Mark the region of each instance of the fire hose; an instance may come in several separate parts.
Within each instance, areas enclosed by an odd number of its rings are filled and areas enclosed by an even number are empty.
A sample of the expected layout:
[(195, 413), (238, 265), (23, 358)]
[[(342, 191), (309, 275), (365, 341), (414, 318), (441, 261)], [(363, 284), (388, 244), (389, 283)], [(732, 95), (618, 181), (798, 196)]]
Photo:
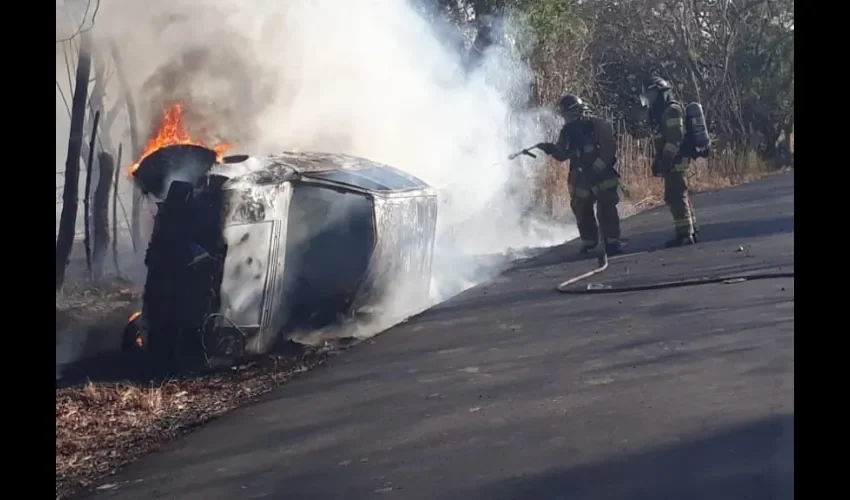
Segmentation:
[[(567, 289), (572, 285), (591, 276), (604, 272), (608, 268), (609, 260), (607, 253), (603, 250), (598, 257), (598, 267), (592, 270), (564, 281), (556, 287), (557, 291), (567, 294), (594, 294), (631, 292), (683, 287), (710, 284), (729, 284), (768, 279), (793, 278), (795, 272), (768, 272), (745, 274), (737, 274), (718, 277), (699, 277), (675, 281), (666, 281), (639, 285), (619, 286), (612, 286), (588, 284), (586, 288)], [(639, 253), (622, 255), (621, 257), (639, 255)]]

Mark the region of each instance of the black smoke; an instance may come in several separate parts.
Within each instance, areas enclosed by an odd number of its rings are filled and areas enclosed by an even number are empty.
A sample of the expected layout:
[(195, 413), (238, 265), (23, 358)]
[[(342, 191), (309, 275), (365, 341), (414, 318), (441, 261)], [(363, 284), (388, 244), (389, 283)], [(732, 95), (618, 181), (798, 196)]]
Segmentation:
[[(259, 65), (253, 55), (249, 43), (230, 33), (222, 33), (221, 37), (188, 46), (176, 53), (145, 80), (140, 92), (142, 109), (146, 111), (146, 121), (148, 137), (153, 135), (160, 123), (163, 110), (175, 103), (182, 103), (184, 111), (184, 122), (191, 137), (211, 145), (224, 142), (237, 146), (250, 142), (257, 134), (257, 116), (274, 101), (275, 95), (273, 83), (275, 76), (272, 71)], [(192, 29), (190, 24), (181, 24), (180, 29)]]

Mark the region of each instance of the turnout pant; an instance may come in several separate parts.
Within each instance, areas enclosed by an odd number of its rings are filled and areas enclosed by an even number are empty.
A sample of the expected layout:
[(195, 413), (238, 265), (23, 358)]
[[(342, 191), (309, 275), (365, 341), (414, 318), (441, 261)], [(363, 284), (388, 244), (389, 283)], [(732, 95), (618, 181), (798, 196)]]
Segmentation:
[(671, 213), (676, 237), (686, 237), (692, 235), (695, 231), (696, 227), (696, 221), (687, 186), (686, 174), (687, 164), (684, 164), (684, 168), (678, 164), (675, 169), (668, 172), (663, 175), (664, 183), (664, 199)]
[[(576, 219), (582, 246), (596, 246), (599, 241), (599, 232), (600, 228), (606, 244), (619, 242), (620, 236), (620, 220), (617, 207), (620, 200), (618, 191), (619, 180), (616, 176), (593, 184), (588, 183), (579, 175), (572, 175), (569, 180), (570, 202), (571, 209)], [(594, 205), (596, 205), (596, 214), (594, 214)]]

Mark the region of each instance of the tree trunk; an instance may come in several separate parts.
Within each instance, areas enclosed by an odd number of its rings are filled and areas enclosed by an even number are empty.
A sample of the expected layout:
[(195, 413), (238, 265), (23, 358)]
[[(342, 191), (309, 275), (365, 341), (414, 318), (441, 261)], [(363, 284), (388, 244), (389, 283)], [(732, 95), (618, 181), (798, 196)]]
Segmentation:
[(118, 200), (119, 175), (122, 158), (123, 148), (123, 143), (119, 143), (117, 157), (114, 168), (112, 217), (113, 236), (112, 245), (112, 253), (115, 270), (117, 276), (121, 277), (121, 272), (119, 263), (117, 243), (118, 239), (118, 226), (117, 219), (119, 199)]
[[(131, 153), (132, 159), (137, 161), (142, 152), (139, 142), (138, 121), (135, 105), (126, 75), (123, 66), (117, 44), (113, 40), (110, 43), (110, 49), (115, 66), (123, 99), (127, 107), (130, 131)], [(131, 238), (134, 251), (138, 252), (139, 248), (137, 246), (141, 240), (141, 233), (140, 222), (142, 195), (138, 187), (133, 183), (133, 192), (131, 212)], [(119, 170), (122, 167), (118, 165)]]
[(783, 130), (788, 147), (788, 150), (791, 155), (794, 151), (793, 137), (794, 125), (793, 119), (787, 122), (787, 123), (783, 125)]
[(767, 161), (773, 161), (778, 159), (779, 147), (779, 142), (781, 134), (781, 128), (772, 123), (763, 123), (759, 128), (760, 135), (762, 136), (762, 142), (759, 153), (762, 158)]
[(76, 80), (73, 97), (68, 146), (65, 171), (65, 182), (63, 194), (63, 205), (56, 244), (56, 291), (60, 289), (64, 283), (66, 267), (73, 247), (76, 224), (76, 219), (78, 204), (79, 165), (89, 79), (91, 68), (91, 39), (89, 33), (82, 33), (76, 72)]
[(93, 221), (93, 255), (92, 262), (94, 279), (100, 280), (103, 276), (104, 263), (109, 247), (110, 238), (109, 227), (109, 200), (115, 167), (112, 155), (106, 152), (101, 152), (98, 156), (99, 173), (97, 186), (94, 195), (94, 204), (92, 217)]
[[(91, 116), (97, 110), (105, 110), (104, 101), (106, 81), (106, 70), (104, 58), (100, 56), (96, 48), (94, 47), (91, 55), (93, 76), (90, 81), (94, 82), (89, 91), (87, 108)], [(111, 151), (108, 134), (103, 133), (109, 130), (110, 125), (108, 116), (101, 116), (100, 125), (96, 130), (94, 127), (90, 130), (93, 134), (97, 129), (97, 143), (101, 146), (99, 149), (105, 151)], [(88, 164), (90, 155), (97, 155), (97, 148), (93, 149), (85, 144), (87, 143), (92, 144), (94, 143), (90, 136), (84, 135), (81, 154), (83, 162)]]
[(91, 278), (92, 271), (91, 232), (90, 228), (91, 216), (90, 202), (91, 198), (91, 186), (93, 170), (92, 166), (94, 158), (95, 144), (100, 116), (100, 110), (95, 113), (89, 145), (89, 155), (86, 168), (86, 177), (84, 197), (84, 209), (83, 213), (84, 221), (84, 243), (87, 270)]

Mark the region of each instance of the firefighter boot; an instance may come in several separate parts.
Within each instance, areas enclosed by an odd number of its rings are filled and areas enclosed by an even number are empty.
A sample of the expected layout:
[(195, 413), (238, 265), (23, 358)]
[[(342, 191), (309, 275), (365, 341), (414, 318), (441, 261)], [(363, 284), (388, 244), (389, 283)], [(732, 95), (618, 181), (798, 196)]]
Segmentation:
[(589, 245), (584, 245), (580, 248), (579, 253), (579, 255), (585, 255), (594, 250), (598, 245), (598, 244), (591, 245), (587, 244)]
[(678, 236), (666, 242), (665, 245), (666, 248), (678, 247), (682, 246), (691, 245), (696, 243), (694, 235), (690, 235), (686, 236)]
[(618, 241), (612, 241), (614, 242), (609, 242), (605, 244), (605, 250), (606, 254), (610, 256), (617, 255), (624, 253), (622, 244)]

